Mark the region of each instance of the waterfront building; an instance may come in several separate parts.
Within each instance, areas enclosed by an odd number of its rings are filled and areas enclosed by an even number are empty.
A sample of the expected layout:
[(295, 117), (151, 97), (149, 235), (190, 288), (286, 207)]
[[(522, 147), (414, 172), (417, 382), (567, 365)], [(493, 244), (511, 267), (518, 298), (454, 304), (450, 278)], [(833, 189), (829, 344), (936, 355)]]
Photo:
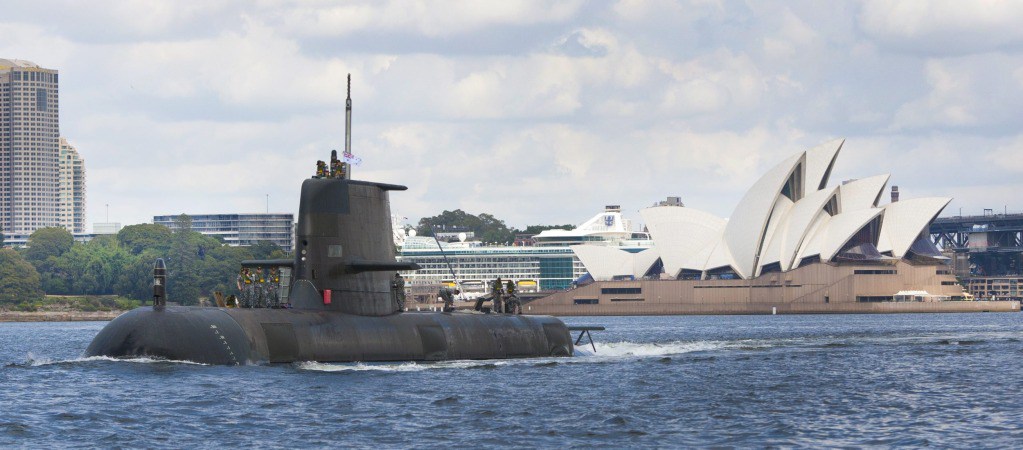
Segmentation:
[[(294, 247), (294, 214), (266, 213), (255, 213), (253, 214), (207, 214), (189, 215), (192, 221), (192, 230), (203, 234), (221, 238), (227, 245), (236, 246), (247, 246), (255, 244), (261, 241), (270, 241), (281, 247), (284, 251), (291, 252)], [(175, 219), (180, 215), (163, 215), (154, 217), (153, 223), (167, 226), (172, 229), (176, 229)]]
[(62, 226), (60, 214), (59, 117), (58, 72), (24, 60), (0, 59), (0, 226), (5, 234), (19, 236), (29, 235), (38, 228)]
[(595, 282), (572, 290), (556, 293), (528, 304), (530, 314), (674, 314), (884, 312), (1019, 310), (1020, 302), (940, 301), (970, 299), (951, 272), (951, 267), (927, 234), (928, 226), (952, 199), (944, 198), (903, 199), (884, 205), (879, 204), (890, 175), (879, 175), (836, 186), (828, 186), (829, 176), (845, 140), (836, 140), (793, 155), (764, 174), (743, 197), (727, 220), (690, 207), (657, 206), (640, 210), (655, 245), (639, 253), (585, 245), (571, 247)]
[(73, 233), (84, 233), (86, 220), (86, 176), (84, 164), (84, 160), (75, 148), (62, 136), (59, 140), (59, 175), (60, 179), (59, 186), (59, 217), (61, 226)]

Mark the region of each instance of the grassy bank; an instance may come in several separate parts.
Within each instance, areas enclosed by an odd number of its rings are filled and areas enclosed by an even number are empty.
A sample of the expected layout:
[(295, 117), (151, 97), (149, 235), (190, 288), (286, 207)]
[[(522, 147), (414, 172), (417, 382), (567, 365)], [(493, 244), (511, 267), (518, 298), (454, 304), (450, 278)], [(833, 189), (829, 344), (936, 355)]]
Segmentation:
[(17, 304), (1, 306), (0, 310), (15, 312), (51, 312), (58, 313), (81, 312), (91, 313), (96, 312), (119, 312), (133, 309), (141, 305), (140, 301), (113, 295), (97, 295), (93, 296), (47, 296), (39, 302), (22, 302)]

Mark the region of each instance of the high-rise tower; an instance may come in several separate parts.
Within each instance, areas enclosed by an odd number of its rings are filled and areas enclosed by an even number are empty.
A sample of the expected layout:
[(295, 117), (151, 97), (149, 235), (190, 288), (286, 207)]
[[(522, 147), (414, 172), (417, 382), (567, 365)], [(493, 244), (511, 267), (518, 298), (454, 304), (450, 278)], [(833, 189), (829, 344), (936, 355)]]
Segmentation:
[(84, 164), (84, 160), (80, 155), (75, 147), (69, 143), (64, 137), (59, 138), (60, 146), (59, 164), (60, 178), (59, 218), (61, 226), (73, 233), (84, 233), (86, 220), (85, 216), (86, 208), (86, 176)]
[(0, 59), (0, 225), (6, 234), (28, 235), (38, 228), (60, 226), (59, 185), (59, 117), (58, 72), (24, 60)]

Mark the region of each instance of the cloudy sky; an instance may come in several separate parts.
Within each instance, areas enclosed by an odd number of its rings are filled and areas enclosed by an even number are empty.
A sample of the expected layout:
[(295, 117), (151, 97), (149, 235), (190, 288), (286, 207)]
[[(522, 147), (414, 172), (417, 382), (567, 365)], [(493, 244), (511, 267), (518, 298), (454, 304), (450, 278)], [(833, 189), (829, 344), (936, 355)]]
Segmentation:
[(344, 78), (353, 76), (354, 119), (353, 150), (364, 161), (355, 178), (409, 185), (410, 191), (392, 194), (392, 207), (411, 222), (449, 208), (491, 213), (517, 227), (538, 223), (580, 223), (607, 204), (618, 203), (638, 220), (637, 210), (669, 195), (680, 195), (687, 204), (725, 217), (758, 175), (787, 155), (838, 137), (847, 139), (832, 181), (889, 172), (905, 197), (955, 196), (945, 215), (981, 213), (984, 208), (1023, 210), (1023, 128), (1023, 3), (991, 1), (741, 2), (693, 1), (544, 2), (312, 1), (90, 1), (7, 3), (0, 21), (0, 57), (29, 60), (61, 72), (61, 131), (87, 159), (89, 222), (104, 221), (107, 203), (111, 222), (142, 223), (161, 213), (264, 212), (268, 193), (271, 212), (296, 212), (299, 183), (332, 148), (343, 148)]

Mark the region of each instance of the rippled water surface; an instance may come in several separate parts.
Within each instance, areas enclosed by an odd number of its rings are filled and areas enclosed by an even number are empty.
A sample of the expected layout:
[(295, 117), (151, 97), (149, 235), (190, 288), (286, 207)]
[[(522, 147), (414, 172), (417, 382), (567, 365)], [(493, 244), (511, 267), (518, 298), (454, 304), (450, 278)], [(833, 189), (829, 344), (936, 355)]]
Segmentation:
[(645, 317), (566, 318), (570, 324), (604, 324), (609, 331), (596, 333), (597, 355), (571, 358), (509, 361), (459, 361), (430, 364), (303, 364), (247, 367), (218, 367), (147, 360), (82, 359), (82, 352), (104, 323), (0, 323), (0, 447), (101, 446), (161, 447), (456, 446), (581, 447), (712, 446), (917, 446), (1007, 448), (1023, 446), (1023, 400), (1019, 376), (1023, 371), (1023, 314)]

